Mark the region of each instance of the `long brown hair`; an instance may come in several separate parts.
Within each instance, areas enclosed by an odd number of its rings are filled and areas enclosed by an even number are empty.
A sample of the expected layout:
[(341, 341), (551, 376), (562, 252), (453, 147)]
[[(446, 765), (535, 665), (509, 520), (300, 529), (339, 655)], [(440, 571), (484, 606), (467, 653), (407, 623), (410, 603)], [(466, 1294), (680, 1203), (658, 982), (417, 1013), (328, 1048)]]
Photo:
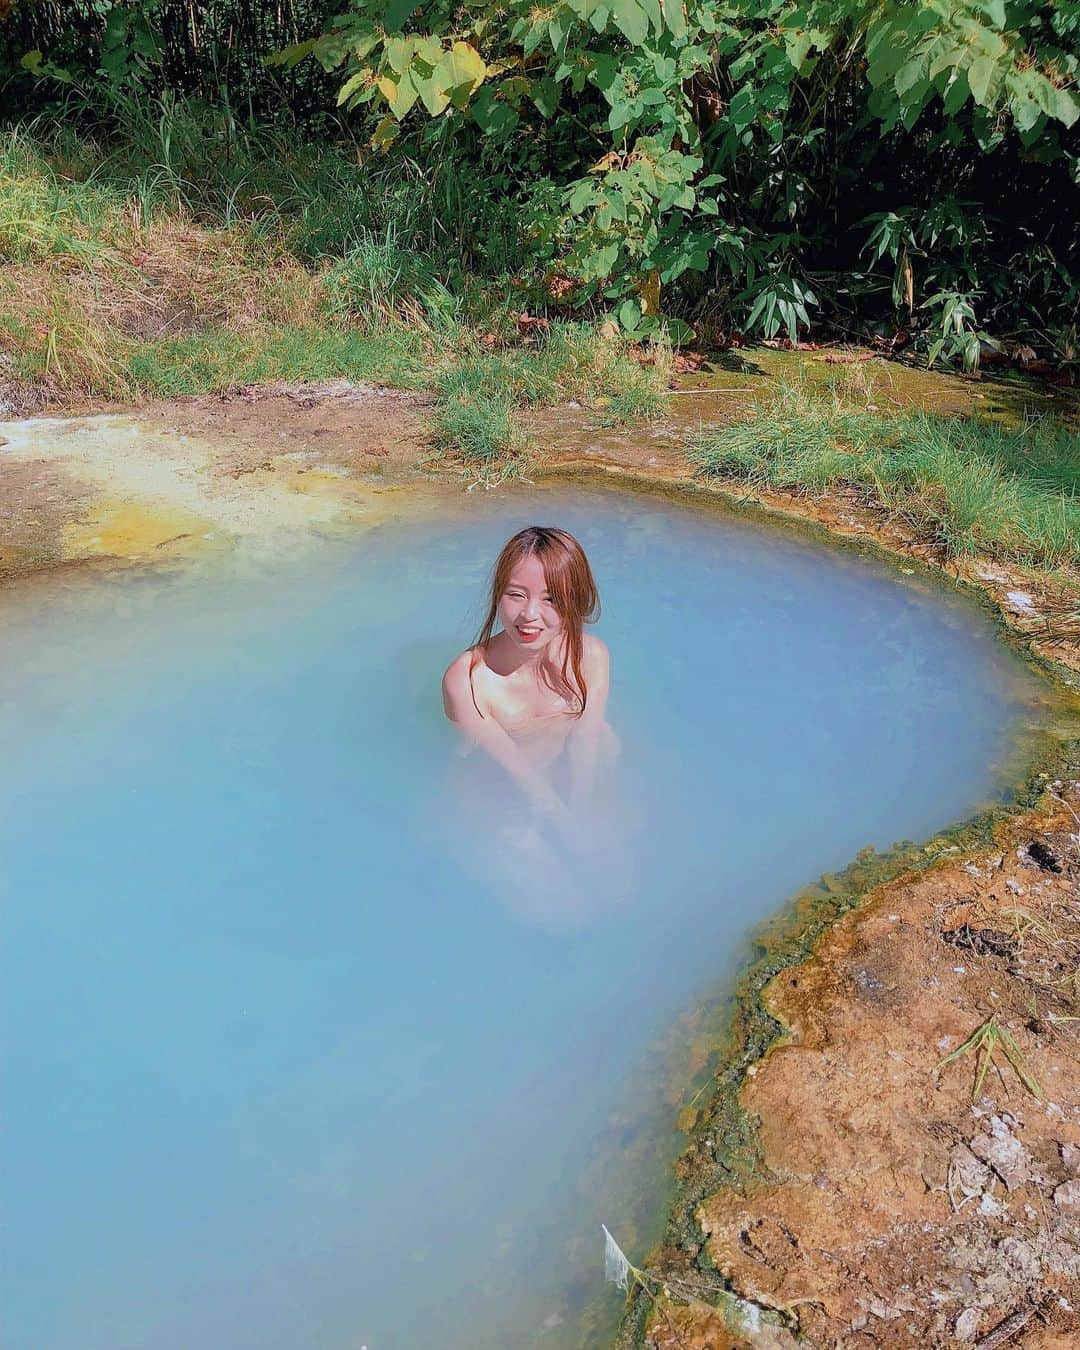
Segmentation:
[(470, 668), (470, 686), (472, 672), (492, 638), (497, 620), (498, 604), (508, 585), (511, 572), (522, 559), (535, 555), (540, 560), (551, 600), (563, 623), (564, 646), (561, 669), (550, 672), (545, 661), (540, 669), (548, 686), (574, 706), (576, 717), (584, 712), (587, 700), (587, 689), (582, 668), (583, 644), (583, 624), (595, 622), (600, 613), (598, 590), (583, 547), (570, 533), (555, 527), (530, 526), (516, 533), (502, 549), (493, 569), (489, 610), (474, 645)]

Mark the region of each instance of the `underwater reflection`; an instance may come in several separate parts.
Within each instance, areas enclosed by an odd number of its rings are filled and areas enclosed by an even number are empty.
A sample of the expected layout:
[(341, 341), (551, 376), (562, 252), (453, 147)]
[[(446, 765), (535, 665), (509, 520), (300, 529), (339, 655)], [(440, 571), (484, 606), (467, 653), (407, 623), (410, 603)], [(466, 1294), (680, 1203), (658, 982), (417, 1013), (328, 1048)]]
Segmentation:
[(558, 933), (577, 929), (626, 907), (631, 902), (635, 873), (635, 822), (639, 817), (631, 775), (620, 773), (624, 758), (617, 734), (606, 723), (588, 795), (572, 798), (571, 769), (564, 736), (555, 749), (538, 734), (529, 751), (534, 767), (543, 774), (562, 801), (573, 801), (569, 826), (558, 825), (535, 806), (504, 769), (461, 733), (448, 769), (442, 800), (442, 823), (449, 854), (461, 871), (525, 924)]

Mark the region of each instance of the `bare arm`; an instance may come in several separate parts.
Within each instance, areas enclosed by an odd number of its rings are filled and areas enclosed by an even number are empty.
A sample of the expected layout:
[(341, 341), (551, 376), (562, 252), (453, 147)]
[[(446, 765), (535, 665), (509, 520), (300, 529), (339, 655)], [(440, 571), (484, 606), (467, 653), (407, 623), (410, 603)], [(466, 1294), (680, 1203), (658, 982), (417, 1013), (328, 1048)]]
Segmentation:
[(586, 708), (576, 723), (568, 741), (568, 749), (571, 771), (571, 800), (575, 807), (583, 807), (587, 805), (593, 789), (600, 743), (606, 722), (606, 711), (610, 679), (609, 653), (605, 644), (597, 638), (587, 637), (583, 661), (583, 669), (587, 690)]
[(446, 671), (442, 683), (444, 708), (447, 718), (457, 725), (464, 736), (482, 749), (508, 772), (538, 809), (565, 826), (569, 819), (567, 807), (546, 779), (537, 772), (521, 749), (492, 716), (482, 716), (474, 704), (469, 679), (470, 652), (466, 652), (456, 659)]

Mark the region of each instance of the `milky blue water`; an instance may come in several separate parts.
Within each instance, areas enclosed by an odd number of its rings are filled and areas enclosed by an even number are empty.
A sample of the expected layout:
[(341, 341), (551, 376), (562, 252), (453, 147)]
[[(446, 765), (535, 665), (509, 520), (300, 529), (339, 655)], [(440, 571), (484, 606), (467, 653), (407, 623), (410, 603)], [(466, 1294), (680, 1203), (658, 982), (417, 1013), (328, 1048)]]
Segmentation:
[[(601, 1220), (640, 1258), (662, 1227), (665, 1167), (677, 1104), (657, 1102), (653, 1046), (683, 1012), (730, 980), (750, 929), (800, 887), (868, 845), (924, 837), (994, 796), (1031, 689), (976, 610), (940, 589), (779, 531), (654, 500), (559, 488), (474, 496), (410, 524), (409, 517), (274, 565), (219, 561), (210, 571), (111, 576), (8, 595), (0, 689), (2, 752), (0, 1280), (4, 1350), (412, 1350), (583, 1345), (619, 1312), (620, 1296), (602, 1286)], [(613, 670), (611, 720), (624, 746), (614, 782), (623, 824), (609, 838), (612, 884), (578, 884), (567, 860), (483, 822), (440, 708), (441, 670), (471, 638), (492, 557), (509, 533), (529, 522), (563, 524), (584, 540), (600, 583)]]

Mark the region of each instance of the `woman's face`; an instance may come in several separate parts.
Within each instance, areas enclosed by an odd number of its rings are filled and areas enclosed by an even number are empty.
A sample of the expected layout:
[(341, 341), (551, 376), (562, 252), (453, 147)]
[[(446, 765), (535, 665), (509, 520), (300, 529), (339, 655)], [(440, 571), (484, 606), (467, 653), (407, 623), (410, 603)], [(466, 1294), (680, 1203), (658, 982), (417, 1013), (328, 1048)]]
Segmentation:
[(548, 590), (542, 563), (536, 555), (529, 555), (518, 561), (512, 570), (505, 589), (498, 603), (498, 616), (503, 628), (513, 643), (524, 652), (535, 653), (549, 646), (563, 631), (563, 621), (553, 604)]

